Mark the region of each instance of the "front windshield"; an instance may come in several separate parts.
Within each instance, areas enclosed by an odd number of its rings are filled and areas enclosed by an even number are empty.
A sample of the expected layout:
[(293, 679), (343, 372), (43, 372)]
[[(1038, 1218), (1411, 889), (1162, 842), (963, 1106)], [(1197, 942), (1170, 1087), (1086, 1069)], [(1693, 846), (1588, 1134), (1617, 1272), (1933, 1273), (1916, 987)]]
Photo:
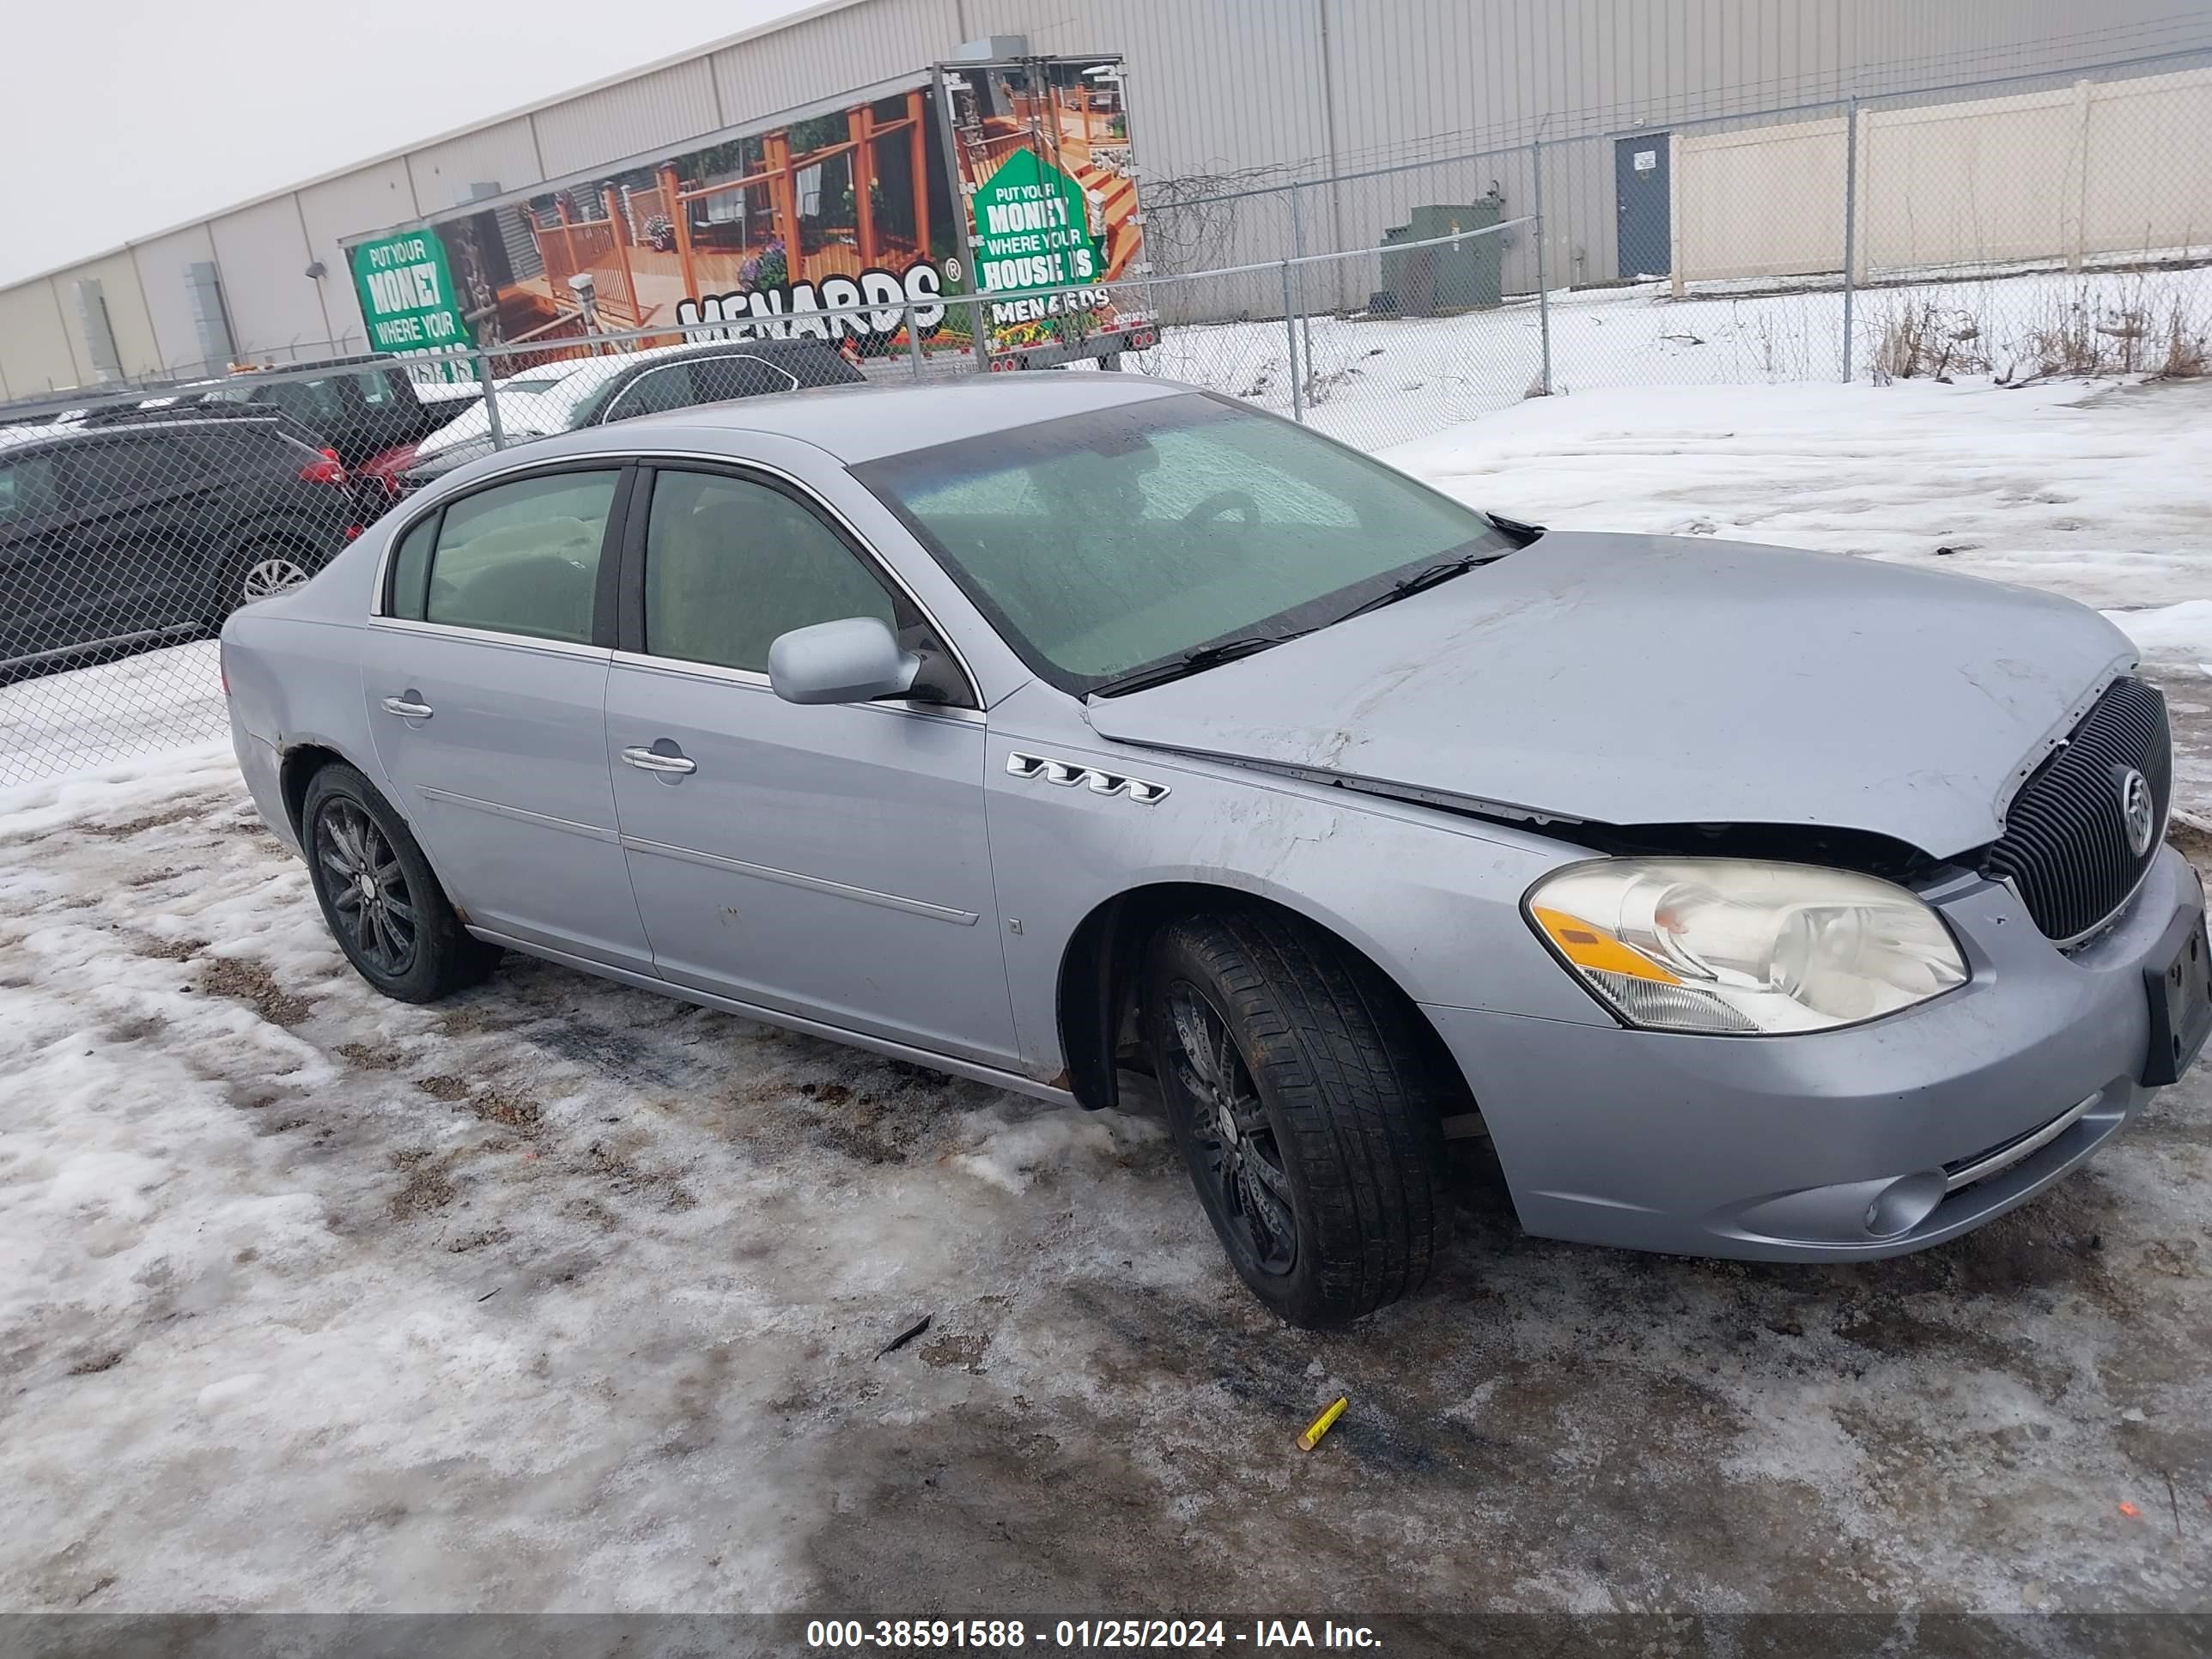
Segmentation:
[(1078, 696), (1211, 642), (1322, 625), (1440, 560), (1506, 552), (1517, 544), (1480, 514), (1373, 460), (1275, 417), (1198, 393), (1125, 404), (896, 455), (853, 469), (864, 483), (902, 516), (1040, 676)]

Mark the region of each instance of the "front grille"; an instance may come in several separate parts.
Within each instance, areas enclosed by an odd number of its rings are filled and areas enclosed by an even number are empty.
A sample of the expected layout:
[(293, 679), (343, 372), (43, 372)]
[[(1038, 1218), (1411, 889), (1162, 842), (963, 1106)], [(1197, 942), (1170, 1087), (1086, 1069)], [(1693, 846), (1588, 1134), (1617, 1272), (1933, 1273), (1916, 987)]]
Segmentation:
[(2150, 787), (2157, 831), (2162, 834), (2172, 793), (2171, 743), (2165, 702), (2158, 690), (2138, 679), (2123, 677), (2105, 692), (2069, 738), (2022, 786), (2005, 813), (2006, 833), (1986, 851), (1979, 869), (1986, 878), (2012, 881), (2040, 932), (2054, 940), (2071, 940), (2096, 928), (2127, 900), (2158, 850), (2158, 833), (2142, 855), (2131, 850), (2124, 811), (2123, 782), (2130, 770), (2141, 772)]

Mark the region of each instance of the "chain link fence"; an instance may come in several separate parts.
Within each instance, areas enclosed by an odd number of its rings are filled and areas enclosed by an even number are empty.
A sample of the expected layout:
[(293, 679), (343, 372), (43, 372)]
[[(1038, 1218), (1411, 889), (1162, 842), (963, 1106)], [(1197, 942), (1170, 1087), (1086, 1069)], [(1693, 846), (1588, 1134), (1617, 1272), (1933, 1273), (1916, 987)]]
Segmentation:
[[(470, 460), (556, 433), (677, 408), (818, 386), (1108, 367), (1203, 386), (1376, 452), (1538, 397), (1698, 383), (2204, 373), (2212, 330), (2212, 70), (2190, 60), (2106, 81), (2000, 82), (1472, 149), (1317, 179), (1146, 180), (1152, 274), (1079, 289), (942, 295), (797, 313), (738, 313), (636, 330), (617, 292), (519, 340), (442, 357), (354, 357), (0, 409), (0, 788), (222, 733), (227, 726), (214, 635), (231, 609), (307, 579), (404, 495)], [(659, 204), (644, 190), (598, 208), (629, 217), (648, 244)], [(1105, 322), (1139, 347), (1097, 362), (1079, 348)], [(556, 237), (589, 238), (594, 221), (576, 210)], [(980, 358), (973, 342), (988, 326), (1000, 348)]]

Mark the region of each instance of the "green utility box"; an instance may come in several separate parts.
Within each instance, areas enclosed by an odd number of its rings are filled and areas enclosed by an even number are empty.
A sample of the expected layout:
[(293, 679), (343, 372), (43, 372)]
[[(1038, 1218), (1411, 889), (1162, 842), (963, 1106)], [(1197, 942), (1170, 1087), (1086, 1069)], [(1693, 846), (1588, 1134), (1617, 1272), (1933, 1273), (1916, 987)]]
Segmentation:
[(1407, 224), (1385, 229), (1380, 259), (1382, 289), (1370, 302), (1370, 312), (1425, 317), (1498, 306), (1502, 300), (1502, 236), (1494, 234), (1459, 242), (1395, 251), (1397, 243), (1418, 243), (1498, 224), (1503, 217), (1504, 198), (1495, 191), (1474, 203), (1463, 204), (1425, 204), (1414, 207)]

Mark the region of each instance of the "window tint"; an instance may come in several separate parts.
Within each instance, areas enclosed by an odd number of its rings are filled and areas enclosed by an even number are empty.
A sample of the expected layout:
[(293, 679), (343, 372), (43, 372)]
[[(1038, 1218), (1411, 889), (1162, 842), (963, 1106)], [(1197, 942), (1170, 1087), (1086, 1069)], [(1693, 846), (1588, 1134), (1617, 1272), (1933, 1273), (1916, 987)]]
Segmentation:
[(31, 456), (11, 461), (0, 459), (0, 526), (46, 515), (58, 507), (52, 459), (46, 456)]
[(202, 482), (204, 469), (171, 436), (149, 434), (72, 447), (61, 457), (63, 489), (72, 507), (87, 508)]
[(400, 541), (392, 556), (392, 586), (388, 615), (411, 620), (425, 620), (430, 556), (439, 526), (439, 515), (434, 512), (410, 529)]
[(754, 481), (664, 471), (653, 486), (645, 558), (645, 647), (653, 654), (761, 672), (767, 672), (769, 647), (780, 634), (811, 624), (858, 616), (874, 617), (897, 627), (891, 596), (822, 520), (783, 492)]
[(400, 394), (386, 371), (374, 371), (353, 377), (357, 396), (363, 405), (372, 409), (380, 409), (398, 401)]
[(729, 400), (795, 390), (799, 383), (793, 375), (759, 357), (746, 354), (700, 358), (689, 364), (696, 399), (702, 403)]
[(693, 391), (689, 366), (679, 362), (646, 372), (611, 399), (604, 420), (611, 422), (684, 408), (697, 401)]
[(309, 380), (277, 382), (266, 387), (264, 400), (320, 434), (343, 417), (345, 405), (338, 379), (330, 378)]
[(453, 501), (445, 511), (438, 531), (423, 614), (427, 621), (580, 643), (589, 642), (603, 538), (618, 474), (606, 471), (557, 473), (492, 488)]
[(1101, 410), (890, 457), (853, 469), (860, 479), (902, 515), (1041, 675), (1078, 693), (1215, 640), (1327, 624), (1425, 565), (1464, 553), (1506, 553), (1515, 544), (1479, 514), (1384, 465), (1270, 416), (1193, 394)]

